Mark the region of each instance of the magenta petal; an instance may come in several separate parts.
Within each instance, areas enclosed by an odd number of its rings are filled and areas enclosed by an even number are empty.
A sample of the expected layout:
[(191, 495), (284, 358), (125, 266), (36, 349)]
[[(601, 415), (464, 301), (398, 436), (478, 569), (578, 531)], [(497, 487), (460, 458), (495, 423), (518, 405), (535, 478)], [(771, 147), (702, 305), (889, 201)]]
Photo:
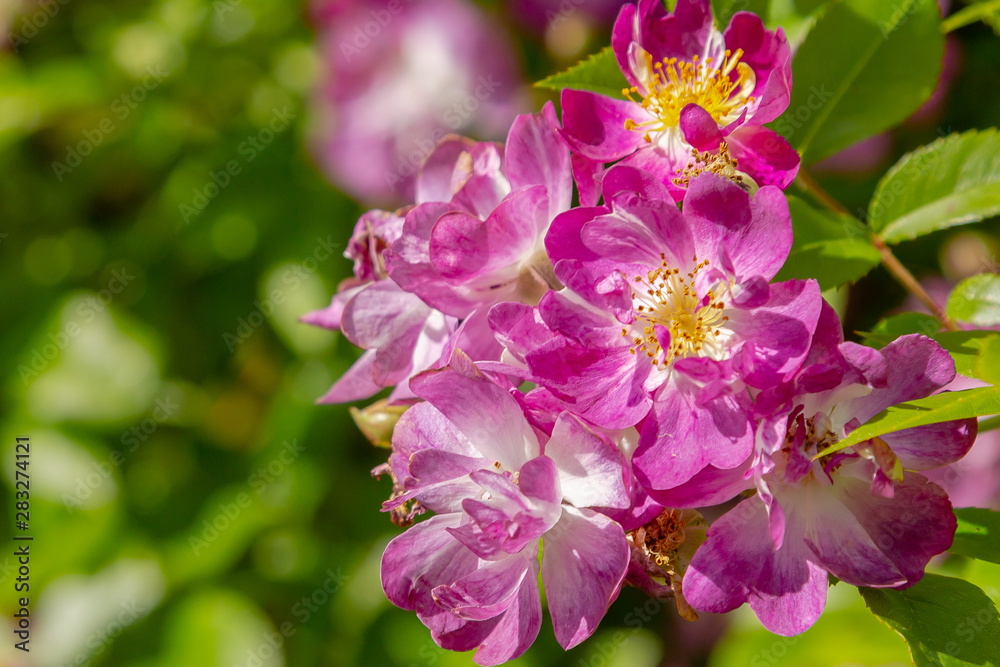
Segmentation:
[(600, 259), (600, 256), (585, 245), (581, 236), (584, 225), (588, 222), (599, 216), (609, 213), (609, 208), (603, 207), (577, 207), (564, 212), (554, 218), (546, 234), (545, 241), (546, 250), (553, 264), (565, 259), (592, 261)]
[(655, 63), (669, 57), (690, 61), (694, 55), (701, 56), (705, 53), (705, 45), (714, 26), (713, 12), (709, 0), (678, 0), (672, 14), (666, 11), (663, 3), (657, 0), (640, 0), (639, 5), (638, 33), (635, 37), (652, 56)]
[(636, 355), (629, 354), (628, 347), (604, 348), (586, 348), (561, 338), (528, 354), (526, 359), (537, 381), (569, 404), (571, 410), (599, 426), (612, 429), (627, 428), (639, 422), (649, 410), (650, 400), (642, 384), (648, 372), (648, 363), (637, 366)]
[(421, 373), (409, 382), (414, 393), (430, 403), (447, 416), (486, 458), (493, 458), (509, 470), (518, 470), (525, 462), (539, 455), (538, 441), (517, 403), (506, 390), (492, 382), (478, 370), (464, 353), (456, 351), (447, 368)]
[(545, 446), (545, 455), (556, 463), (563, 500), (577, 507), (593, 507), (627, 509), (632, 499), (625, 485), (625, 458), (616, 446), (592, 430), (576, 417), (565, 413), (558, 418), (550, 439)]
[(637, 7), (634, 3), (623, 5), (613, 26), (611, 37), (611, 44), (620, 68), (631, 87), (640, 85), (632, 72), (628, 56), (630, 46), (635, 38), (635, 26)]
[(486, 620), (506, 611), (513, 601), (524, 579), (531, 571), (531, 561), (537, 557), (537, 549), (526, 549), (519, 553), (496, 561), (485, 563), (475, 570), (452, 583), (435, 587), (432, 592), (435, 601), (459, 617), (471, 620)]
[(800, 633), (816, 622), (826, 604), (827, 572), (808, 559), (809, 553), (802, 540), (801, 528), (787, 530), (782, 548), (776, 551), (770, 535), (768, 515), (761, 500), (755, 497), (743, 501), (716, 521), (709, 529), (706, 542), (698, 549), (684, 577), (683, 588), (686, 599), (697, 610), (720, 613), (731, 611), (747, 601), (767, 629), (777, 634), (788, 636)]
[(752, 67), (758, 79), (752, 94), (759, 102), (752, 119), (756, 126), (775, 120), (788, 107), (792, 82), (791, 50), (783, 30), (779, 28), (776, 32), (765, 30), (760, 17), (750, 12), (741, 11), (734, 14), (724, 33), (726, 47), (731, 50), (742, 49), (744, 54), (741, 60)]
[(366, 286), (366, 283), (345, 288), (346, 281), (341, 283), (339, 292), (333, 296), (330, 306), (326, 308), (310, 312), (300, 318), (301, 322), (335, 331), (340, 330), (343, 310), (347, 302), (355, 295)]
[(591, 207), (597, 204), (601, 196), (601, 184), (604, 172), (604, 162), (599, 160), (592, 160), (578, 153), (573, 153), (571, 157), (572, 174), (579, 193), (580, 207)]
[(549, 608), (557, 641), (567, 650), (577, 645), (593, 633), (619, 591), (627, 569), (630, 557), (629, 547), (621, 526), (605, 516), (589, 510), (564, 506), (562, 518), (543, 538), (542, 576)]
[[(345, 337), (360, 348), (375, 348), (385, 346), (401, 337), (412, 338), (414, 328), (418, 331), (432, 310), (413, 294), (405, 291), (391, 280), (382, 280), (370, 284), (356, 294), (345, 306), (342, 318), (342, 326)], [(396, 347), (408, 346), (404, 343)]]
[(433, 614), (438, 608), (431, 595), (431, 589), (444, 583), (450, 583), (475, 570), (478, 564), (478, 558), (450, 535), (446, 529), (458, 526), (462, 517), (458, 514), (447, 514), (432, 517), (411, 527), (390, 541), (381, 559), (381, 578), (383, 589), (388, 599), (395, 605), (404, 609)]
[[(518, 477), (518, 489), (529, 499), (540, 505), (557, 507), (561, 503), (563, 494), (560, 485), (560, 472), (555, 461), (548, 456), (543, 455), (529, 461), (520, 469)], [(546, 507), (546, 512), (550, 508)]]
[(807, 531), (807, 540), (821, 562), (831, 573), (847, 582), (858, 586), (891, 587), (914, 583), (920, 579), (930, 559), (951, 547), (956, 521), (946, 493), (939, 487), (917, 474), (906, 474), (903, 483), (895, 485), (893, 498), (872, 495), (870, 482), (841, 474), (833, 487), (815, 490), (811, 495), (812, 521)]
[(605, 202), (609, 203), (618, 192), (629, 192), (636, 193), (648, 200), (671, 201), (671, 195), (664, 186), (661, 180), (649, 172), (638, 168), (621, 164), (617, 164), (610, 168), (606, 173), (602, 182), (602, 189)]
[(772, 556), (774, 547), (767, 530), (767, 514), (761, 499), (753, 497), (743, 501), (712, 524), (707, 534), (707, 539), (695, 553), (683, 580), (684, 596), (692, 606), (701, 611), (720, 613), (732, 611), (748, 601), (753, 587), (760, 575), (765, 560)]
[(497, 282), (501, 283), (517, 278), (516, 272), (508, 276), (504, 270), (511, 265), (517, 265), (530, 254), (548, 221), (547, 215), (548, 201), (544, 187), (532, 186), (511, 192), (485, 221), (464, 213), (449, 213), (442, 216), (433, 227), (429, 245), (429, 254), (434, 270), (453, 284), (466, 284), (480, 277), (489, 277), (487, 284), (478, 287), (488, 288)]
[(649, 417), (642, 427), (639, 445), (633, 457), (633, 465), (636, 475), (649, 491), (670, 489), (689, 481), (700, 471), (709, 465), (725, 470), (736, 468), (744, 463), (752, 451), (754, 439), (749, 396), (744, 394), (723, 394), (709, 401), (699, 400), (697, 386), (685, 379), (673, 374), (656, 398)]
[(646, 118), (648, 114), (641, 106), (628, 100), (617, 100), (591, 92), (566, 89), (561, 92), (561, 103), (563, 110), (563, 136), (573, 150), (592, 160), (612, 162), (632, 153), (644, 143), (641, 133), (626, 129), (625, 120)]
[(506, 145), (506, 166), (511, 188), (516, 189), (523, 186), (544, 185), (548, 194), (549, 208), (547, 219), (551, 220), (556, 214), (571, 207), (573, 182), (569, 147), (559, 134), (559, 122), (552, 102), (548, 102), (538, 114), (517, 116), (511, 128)]
[(962, 458), (968, 453), (976, 439), (978, 428), (978, 421), (974, 418), (928, 425), (889, 433), (881, 437), (890, 447), (906, 470), (924, 471), (951, 464)]
[(680, 127), (686, 141), (699, 151), (713, 151), (718, 148), (723, 137), (717, 122), (706, 110), (696, 104), (689, 104), (682, 109), (680, 117)]
[[(592, 305), (616, 318), (617, 322), (630, 323), (635, 320), (632, 308), (632, 288), (628, 280), (621, 272), (622, 267), (620, 263), (604, 260), (585, 262), (574, 260), (562, 260), (554, 267), (556, 275), (568, 289)], [(539, 305), (545, 304), (551, 292), (540, 299)], [(555, 329), (561, 328), (555, 322), (548, 322)]]
[(366, 351), (335, 383), (326, 394), (316, 401), (320, 404), (333, 404), (351, 402), (368, 398), (381, 391), (384, 387), (375, 382), (372, 375), (372, 370), (377, 352), (374, 348)]
[(424, 161), (417, 176), (415, 187), (415, 194), (417, 203), (436, 202), (449, 202), (455, 194), (453, 177), (461, 153), (470, 153), (476, 144), (473, 140), (462, 137), (448, 136), (441, 140)]
[(753, 343), (753, 368), (745, 377), (746, 383), (759, 388), (766, 388), (784, 380), (800, 368), (810, 349), (810, 343), (822, 310), (823, 301), (818, 284), (813, 280), (806, 281), (794, 280), (771, 284), (769, 300), (762, 306), (748, 310), (731, 309), (730, 319), (732, 328), (744, 339)]
[(514, 601), (504, 614), (500, 622), (482, 642), (474, 658), (477, 664), (487, 666), (499, 665), (523, 654), (537, 637), (542, 621), (541, 602), (538, 584), (538, 561), (532, 561), (528, 572), (524, 578)]
[(542, 345), (551, 338), (552, 333), (542, 321), (536, 310), (526, 304), (511, 302), (502, 302), (489, 309), (488, 322), (496, 338), (508, 353), (521, 363), (525, 363), (525, 356), (529, 351)]
[(433, 269), (444, 277), (462, 279), (482, 268), (488, 259), (488, 248), (487, 241), (488, 235), (487, 222), (465, 212), (450, 212), (440, 217), (433, 228), (429, 250)]
[[(753, 480), (747, 478), (754, 458), (748, 457), (742, 465), (731, 469), (719, 469), (710, 465), (695, 474), (692, 478), (678, 486), (669, 489), (649, 492), (650, 497), (662, 506), (676, 508), (694, 508), (714, 506), (729, 501), (741, 493), (754, 487)], [(636, 470), (636, 475), (640, 482), (647, 486), (651, 483)]]
[(880, 350), (888, 365), (888, 386), (874, 389), (869, 395), (851, 401), (849, 411), (863, 423), (889, 406), (928, 396), (952, 381), (955, 376), (954, 362), (948, 353), (934, 340), (918, 334), (902, 336)]
[(581, 236), (585, 245), (600, 256), (615, 261), (640, 264), (650, 267), (660, 267), (662, 253), (666, 254), (666, 262), (673, 267), (688, 265), (695, 246), (689, 226), (672, 201), (648, 200), (632, 193), (620, 192), (612, 199), (613, 210), (610, 214), (596, 217), (584, 225)]
[(789, 186), (797, 175), (800, 165), (800, 156), (791, 146), (785, 138), (768, 128), (756, 125), (743, 125), (729, 135), (727, 141), (731, 156), (737, 161), (737, 169), (750, 175), (759, 186), (775, 186), (783, 190)]
[[(490, 326), (488, 318), (489, 308), (479, 307), (463, 320), (456, 331), (449, 339), (441, 353), (441, 358), (447, 360), (456, 349), (460, 349), (475, 361), (492, 361), (499, 360), (503, 350), (502, 346), (497, 341)], [(436, 364), (425, 364), (426, 369)]]
[(668, 150), (644, 143), (640, 148), (622, 160), (619, 165), (647, 172), (660, 181), (670, 194), (672, 199), (677, 202), (682, 200), (686, 190), (677, 185), (673, 181), (688, 164), (691, 158), (688, 147), (682, 143), (677, 142), (670, 145)]
[(790, 252), (792, 241), (791, 220), (787, 202), (782, 192), (776, 188), (762, 187), (752, 199), (738, 186), (732, 182), (710, 174), (705, 174), (693, 180), (684, 199), (684, 214), (690, 224), (697, 243), (697, 255), (716, 263), (720, 248), (725, 248), (738, 278), (748, 278), (758, 274), (770, 280), (778, 272)]
[[(390, 386), (405, 381), (414, 370), (414, 362), (419, 361), (424, 368), (436, 361), (453, 326), (441, 313), (434, 311), (416, 295), (404, 291), (391, 280), (382, 280), (369, 285), (348, 302), (344, 310), (342, 324), (344, 335), (359, 347), (378, 349), (371, 371), (374, 381), (383, 386)], [(422, 349), (428, 355), (418, 360), (414, 355)]]

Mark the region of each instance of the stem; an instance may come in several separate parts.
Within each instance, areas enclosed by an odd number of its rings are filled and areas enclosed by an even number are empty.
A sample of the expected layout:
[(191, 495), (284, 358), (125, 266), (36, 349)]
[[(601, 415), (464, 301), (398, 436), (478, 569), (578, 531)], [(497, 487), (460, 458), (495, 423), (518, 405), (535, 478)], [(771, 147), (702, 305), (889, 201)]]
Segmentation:
[(948, 33), (981, 20), (983, 20), (995, 11), (1000, 10), (1000, 0), (994, 0), (991, 2), (983, 2), (971, 5), (959, 11), (942, 21), (941, 26), (942, 32)]
[(979, 422), (979, 426), (978, 431), (980, 433), (998, 428), (1000, 428), (1000, 416), (995, 416), (988, 419)]
[(810, 194), (827, 208), (836, 213), (841, 214), (850, 215), (847, 209), (822, 188), (809, 174), (800, 169), (795, 182), (804, 191)]
[[(870, 240), (881, 256), (883, 265), (901, 285), (928, 307), (930, 311), (941, 323), (944, 328), (953, 331), (959, 331), (958, 327), (952, 322), (943, 309), (926, 291), (907, 268), (897, 259), (888, 246), (877, 234), (871, 233)], [(802, 190), (809, 193), (820, 203), (835, 213), (843, 215), (850, 215), (847, 209), (822, 188), (811, 176), (800, 169), (796, 182)]]
[(903, 286), (928, 307), (933, 315), (940, 321), (943, 327), (951, 331), (959, 331), (958, 327), (952, 322), (943, 309), (924, 289), (909, 271), (895, 256), (884, 241), (874, 233), (871, 236), (871, 241), (881, 255), (883, 264)]

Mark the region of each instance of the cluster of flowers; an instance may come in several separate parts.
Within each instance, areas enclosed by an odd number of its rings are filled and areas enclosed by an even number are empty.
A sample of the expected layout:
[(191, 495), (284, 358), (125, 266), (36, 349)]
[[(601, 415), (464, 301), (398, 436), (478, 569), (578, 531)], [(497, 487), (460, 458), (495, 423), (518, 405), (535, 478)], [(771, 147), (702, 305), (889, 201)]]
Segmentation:
[[(953, 463), (969, 450), (977, 432), (975, 419), (908, 429), (821, 456), (822, 451), (890, 405), (932, 394), (955, 378), (951, 357), (928, 337), (908, 335), (879, 350), (844, 341), (841, 324), (814, 281), (772, 282), (790, 251), (793, 231), (783, 189), (796, 177), (798, 157), (782, 138), (762, 126), (786, 109), (791, 84), (790, 49), (782, 31), (770, 32), (753, 13), (738, 12), (723, 33), (716, 29), (708, 0), (680, 0), (672, 14), (658, 0), (623, 7), (611, 40), (627, 84), (621, 100), (581, 91), (563, 91), (561, 124), (552, 106), (515, 120), (504, 146), (448, 136), (429, 156), (415, 178), (415, 204), (395, 212), (371, 211), (361, 216), (347, 251), (355, 269), (327, 309), (307, 315), (306, 322), (336, 330), (365, 351), (322, 401), (353, 402), (392, 386), (387, 405), (398, 406), (389, 462), (377, 470), (393, 477), (393, 496), (383, 507), (403, 526), (425, 511), (434, 513), (391, 541), (382, 559), (382, 586), (394, 605), (415, 611), (440, 646), (459, 651), (477, 648), (476, 662), (492, 666), (519, 656), (535, 640), (542, 621), (539, 573), (557, 641), (567, 650), (591, 635), (625, 582), (659, 598), (674, 597), (683, 616), (730, 611), (746, 602), (772, 632), (790, 636), (811, 627), (824, 607), (830, 574), (856, 586), (895, 587), (915, 584), (930, 559), (950, 547), (956, 523), (946, 493), (917, 472)], [(696, 509), (741, 499), (709, 527)]]

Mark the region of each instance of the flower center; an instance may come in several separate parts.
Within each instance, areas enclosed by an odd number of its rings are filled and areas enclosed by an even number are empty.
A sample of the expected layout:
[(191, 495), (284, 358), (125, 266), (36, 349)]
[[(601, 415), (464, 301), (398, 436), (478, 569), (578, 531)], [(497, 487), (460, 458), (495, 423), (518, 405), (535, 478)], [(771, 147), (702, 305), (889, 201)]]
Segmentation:
[[(708, 260), (699, 263), (694, 257), (695, 266), (691, 272), (682, 275), (679, 269), (669, 267), (661, 252), (661, 266), (633, 278), (632, 301), (636, 321), (632, 328), (633, 333), (631, 353), (643, 352), (659, 370), (667, 370), (674, 360), (691, 356), (709, 356), (720, 359), (725, 351), (724, 343), (727, 336), (720, 326), (729, 319), (723, 312), (725, 305), (711, 289), (703, 299), (698, 297), (694, 284), (697, 273), (708, 266)], [(627, 337), (630, 330), (622, 328), (622, 336)]]
[(750, 175), (739, 170), (737, 161), (731, 155), (726, 141), (722, 141), (716, 153), (691, 148), (690, 152), (691, 158), (686, 167), (678, 172), (678, 176), (672, 179), (673, 183), (682, 188), (687, 188), (692, 180), (703, 173), (712, 173), (732, 181), (751, 194), (755, 193), (759, 186)]
[(738, 109), (754, 100), (750, 95), (756, 84), (755, 75), (751, 67), (739, 61), (743, 54), (742, 48), (733, 53), (727, 49), (721, 62), (716, 62), (711, 56), (699, 61), (699, 56), (694, 56), (691, 62), (668, 58), (654, 64), (650, 54), (645, 54), (651, 79), (646, 86), (647, 90), (640, 103), (633, 95), (639, 94), (639, 89), (633, 86), (622, 91), (627, 98), (639, 104), (656, 118), (639, 123), (631, 119), (625, 121), (625, 129), (642, 131), (647, 142), (653, 142), (649, 134), (678, 126), (682, 109), (689, 104), (696, 104), (706, 110), (719, 125), (735, 120)]

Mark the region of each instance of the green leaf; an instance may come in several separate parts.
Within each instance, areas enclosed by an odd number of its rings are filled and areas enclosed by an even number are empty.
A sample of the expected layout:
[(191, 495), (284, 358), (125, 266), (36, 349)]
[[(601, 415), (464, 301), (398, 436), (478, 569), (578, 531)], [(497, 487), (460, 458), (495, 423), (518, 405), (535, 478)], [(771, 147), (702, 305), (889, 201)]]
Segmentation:
[(870, 610), (881, 620), (902, 635), (909, 645), (916, 667), (930, 667), (975, 665), (981, 667), (1000, 667), (1000, 617), (994, 604), (980, 588), (964, 580), (927, 573), (916, 585), (903, 590), (860, 588), (860, 592)]
[(953, 544), (949, 551), (953, 553), (994, 563), (1000, 563), (1000, 512), (982, 508), (963, 508), (954, 510), (958, 524)]
[(984, 387), (955, 392), (947, 392), (893, 406), (882, 412), (852, 432), (845, 438), (821, 451), (815, 457), (818, 458), (884, 434), (909, 428), (948, 421), (989, 415), (1000, 414), (1000, 389), (993, 387)]
[(715, 19), (716, 25), (723, 29), (727, 26), (734, 14), (739, 11), (749, 11), (758, 15), (766, 25), (768, 22), (770, 4), (769, 0), (713, 0), (711, 2)]
[(966, 331), (962, 332), (942, 332), (931, 336), (947, 350), (955, 361), (957, 374), (974, 377), (993, 383), (993, 380), (988, 379), (991, 371), (982, 369), (984, 355), (988, 346), (993, 350), (997, 350), (996, 342), (1000, 342), (1000, 333), (989, 331)]
[(935, 317), (924, 313), (912, 312), (904, 312), (880, 320), (870, 332), (863, 332), (865, 345), (878, 348), (884, 347), (900, 336), (915, 333), (932, 336), (940, 330), (941, 324)]
[[(955, 363), (957, 374), (979, 378), (995, 384), (991, 378), (997, 373), (992, 369), (1000, 366), (1000, 359), (993, 355), (1000, 355), (1000, 333), (993, 331), (977, 331), (943, 332), (939, 331), (940, 325), (934, 317), (919, 313), (904, 313), (881, 320), (870, 332), (864, 333), (864, 344), (878, 348), (883, 347), (902, 335), (917, 333), (931, 337), (948, 351)], [(981, 359), (987, 344), (991, 345), (991, 352), (988, 360)]]
[(814, 163), (852, 144), (890, 128), (907, 118), (929, 97), (937, 83), (943, 58), (944, 40), (939, 28), (939, 11), (935, 0), (846, 0), (832, 5), (820, 17), (799, 48), (793, 61), (794, 85), (788, 110), (770, 126), (784, 136), (801, 153), (804, 164)]
[(869, 205), (869, 218), (872, 229), (889, 244), (919, 237), (938, 230), (981, 220), (1000, 213), (1000, 135), (992, 128), (943, 138), (904, 156), (881, 180)]
[(947, 33), (970, 24), (981, 21), (992, 28), (996, 34), (1000, 36), (1000, 0), (979, 0), (956, 12), (942, 22), (942, 30)]
[(856, 281), (880, 263), (880, 254), (870, 242), (865, 228), (852, 216), (832, 213), (816, 209), (797, 197), (788, 196), (792, 218), (794, 237), (792, 250), (776, 280), (816, 278), (823, 290)]
[[(992, 274), (980, 274), (967, 279), (958, 284), (950, 296), (947, 305), (948, 316), (957, 321), (966, 322), (979, 326), (992, 326), (1000, 324), (1000, 275)], [(1000, 197), (1000, 189), (997, 196)]]
[(984, 343), (975, 364), (975, 369), (974, 376), (986, 382), (996, 385), (1000, 385), (1000, 333), (987, 339)]
[(622, 98), (622, 90), (626, 85), (626, 80), (623, 75), (611, 46), (607, 46), (601, 51), (562, 72), (555, 74), (535, 83), (536, 87), (559, 91), (566, 88), (591, 91), (616, 98)]

